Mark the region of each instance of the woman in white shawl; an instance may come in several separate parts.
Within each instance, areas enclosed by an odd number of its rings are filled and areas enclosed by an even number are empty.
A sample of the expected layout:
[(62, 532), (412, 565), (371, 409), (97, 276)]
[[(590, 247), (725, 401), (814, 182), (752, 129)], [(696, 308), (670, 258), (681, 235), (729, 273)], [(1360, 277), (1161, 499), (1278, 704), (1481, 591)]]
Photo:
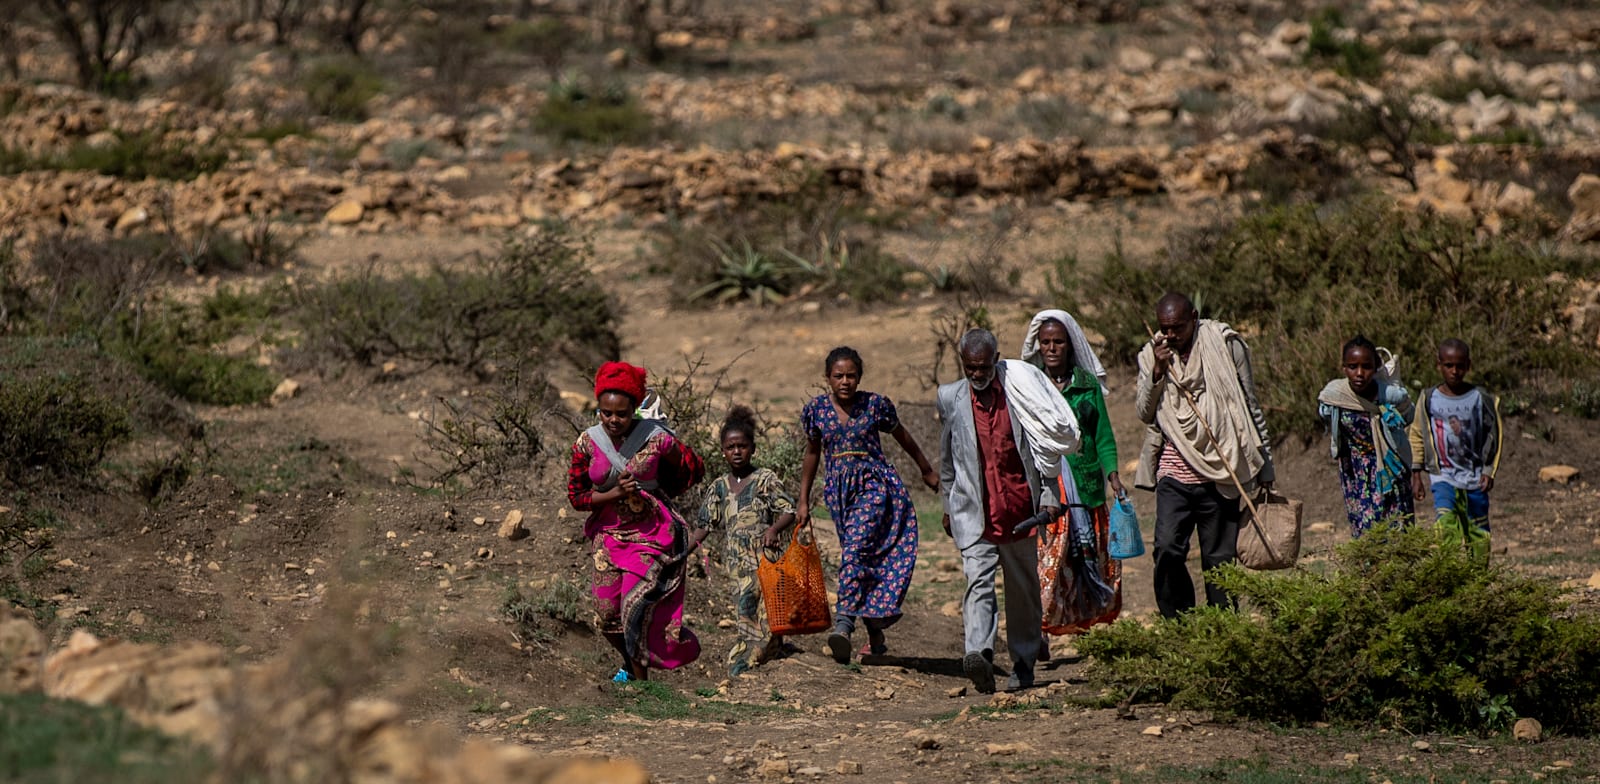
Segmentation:
[[(1104, 398), (1106, 372), (1076, 320), (1063, 310), (1044, 310), (1033, 317), (1023, 344), (1021, 358), (1042, 368), (1076, 415), (1081, 433), (1081, 450), (1064, 458), (1062, 498), (1069, 497), (1065, 482), (1073, 482), (1079, 503), (1085, 507), (1092, 534), (1083, 530), (1077, 538), (1071, 535), (1069, 515), (1055, 522), (1040, 540), (1039, 564), (1044, 607), (1044, 630), (1051, 634), (1083, 633), (1092, 625), (1114, 621), (1120, 611), (1120, 563), (1108, 557), (1109, 525), (1106, 485), (1120, 498), (1126, 494), (1118, 473), (1118, 453)], [(1074, 574), (1073, 564), (1090, 569), (1089, 579), (1096, 573), (1110, 593)]]

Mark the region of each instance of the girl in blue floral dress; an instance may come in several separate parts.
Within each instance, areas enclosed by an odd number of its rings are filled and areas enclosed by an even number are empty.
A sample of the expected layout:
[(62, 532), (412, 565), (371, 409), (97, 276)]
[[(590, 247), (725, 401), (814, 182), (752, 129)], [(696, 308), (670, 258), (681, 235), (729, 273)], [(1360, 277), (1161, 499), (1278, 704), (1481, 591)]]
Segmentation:
[(827, 642), (831, 655), (841, 664), (851, 661), (851, 636), (859, 618), (868, 629), (869, 644), (862, 652), (880, 656), (888, 651), (883, 631), (901, 617), (901, 604), (912, 577), (917, 547), (917, 521), (912, 501), (901, 479), (882, 451), (879, 433), (889, 433), (914, 460), (928, 488), (938, 490), (938, 476), (912, 436), (899, 421), (894, 405), (888, 398), (858, 389), (864, 366), (859, 353), (847, 347), (837, 347), (826, 357), (824, 368), (828, 393), (810, 400), (802, 410), (802, 427), (808, 440), (803, 462), (798, 510), (801, 525), (808, 523), (812, 489), (819, 461), (826, 454), (824, 500), (840, 538), (841, 558), (835, 627)]

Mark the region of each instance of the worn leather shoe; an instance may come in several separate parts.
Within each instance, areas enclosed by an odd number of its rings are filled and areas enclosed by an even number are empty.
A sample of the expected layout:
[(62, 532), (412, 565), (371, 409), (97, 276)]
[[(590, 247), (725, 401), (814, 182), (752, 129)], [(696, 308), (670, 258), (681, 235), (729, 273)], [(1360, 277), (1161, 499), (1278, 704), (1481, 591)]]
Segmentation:
[(990, 694), (995, 693), (995, 683), (993, 665), (982, 652), (972, 652), (966, 654), (962, 662), (964, 674), (970, 679), (979, 693)]
[(849, 636), (836, 630), (828, 636), (827, 643), (832, 658), (839, 664), (849, 664), (851, 660), (851, 641)]

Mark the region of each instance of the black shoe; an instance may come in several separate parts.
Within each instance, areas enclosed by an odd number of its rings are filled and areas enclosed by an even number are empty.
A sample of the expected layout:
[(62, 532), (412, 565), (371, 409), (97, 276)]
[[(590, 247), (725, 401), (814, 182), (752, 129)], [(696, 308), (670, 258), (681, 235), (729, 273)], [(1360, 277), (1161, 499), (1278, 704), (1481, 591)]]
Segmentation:
[(851, 641), (849, 636), (836, 630), (827, 638), (827, 645), (833, 659), (840, 664), (849, 664), (851, 660)]
[(970, 679), (978, 692), (985, 694), (991, 694), (995, 692), (995, 683), (993, 665), (982, 652), (972, 652), (965, 655), (962, 661), (964, 674)]
[(1032, 688), (1036, 682), (1032, 671), (1017, 670), (1013, 672), (1009, 677), (1007, 683), (1007, 691), (1017, 691)]

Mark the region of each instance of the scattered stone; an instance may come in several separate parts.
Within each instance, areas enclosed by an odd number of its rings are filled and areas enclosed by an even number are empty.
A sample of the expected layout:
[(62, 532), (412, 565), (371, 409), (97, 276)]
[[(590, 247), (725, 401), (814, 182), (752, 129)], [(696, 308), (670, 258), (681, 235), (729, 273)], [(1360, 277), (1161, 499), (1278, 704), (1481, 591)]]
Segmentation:
[(1535, 206), (1536, 193), (1532, 189), (1515, 182), (1509, 182), (1503, 189), (1495, 202), (1495, 206), (1498, 211), (1512, 215), (1523, 215), (1532, 211)]
[(1318, 521), (1307, 526), (1307, 531), (1315, 533), (1325, 533), (1334, 531), (1334, 526), (1332, 522), (1324, 521)]
[(941, 604), (940, 611), (943, 616), (955, 618), (961, 616), (962, 612), (961, 602), (955, 600), (951, 600)]
[(608, 52), (605, 58), (606, 65), (613, 70), (619, 70), (626, 67), (629, 61), (629, 56), (627, 50), (619, 47)]
[(1116, 54), (1116, 62), (1118, 68), (1131, 75), (1138, 75), (1150, 71), (1157, 64), (1157, 59), (1154, 54), (1136, 47), (1121, 47)]
[(348, 225), (358, 223), (363, 217), (365, 209), (359, 200), (347, 199), (336, 204), (325, 213), (324, 220), (328, 223), (336, 225)]
[(1587, 582), (1587, 586), (1592, 589), (1600, 590), (1600, 571), (1594, 571), (1591, 575)]
[(968, 686), (958, 686), (947, 691), (947, 696), (951, 698), (958, 698), (966, 696), (968, 692)]
[(1431, 745), (1428, 741), (1419, 740), (1412, 743), (1411, 746), (1414, 750), (1421, 752), (1427, 752), (1431, 750)]
[(279, 405), (297, 396), (301, 388), (299, 383), (290, 378), (285, 378), (279, 383), (271, 394), (269, 400), (269, 404), (274, 406)]
[(835, 773), (842, 775), (861, 775), (863, 772), (863, 764), (857, 761), (845, 760), (841, 760), (835, 767)]
[(142, 207), (134, 207), (123, 212), (118, 218), (114, 226), (114, 231), (118, 233), (124, 233), (143, 226), (149, 222), (150, 216), (147, 210)]
[(1513, 735), (1516, 740), (1524, 742), (1539, 742), (1542, 738), (1542, 724), (1536, 719), (1529, 717), (1517, 719), (1513, 727)]
[(1551, 482), (1563, 484), (1569, 484), (1580, 475), (1580, 470), (1573, 466), (1556, 464), (1542, 467), (1539, 472), (1539, 481), (1544, 482)]
[(814, 777), (823, 776), (825, 772), (822, 768), (815, 766), (805, 766), (794, 771), (795, 775)]
[(764, 778), (781, 778), (789, 775), (792, 771), (792, 762), (786, 759), (766, 759), (756, 769), (757, 775)]
[(143, 627), (147, 622), (147, 618), (144, 613), (138, 610), (133, 610), (128, 614), (127, 619), (128, 624), (135, 627)]
[(991, 756), (1009, 756), (1024, 752), (1030, 752), (1034, 750), (1032, 746), (1025, 742), (1016, 742), (1014, 743), (989, 743), (984, 746), (985, 753)]
[(942, 741), (937, 737), (921, 729), (913, 729), (906, 734), (905, 738), (911, 742), (912, 747), (918, 750), (936, 750), (942, 748)]
[(499, 527), (498, 534), (501, 538), (513, 541), (525, 538), (529, 533), (527, 529), (523, 527), (523, 514), (521, 510), (510, 510)]
[(23, 613), (15, 611), (8, 602), (0, 600), (0, 694), (15, 693), (36, 688), (46, 647), (46, 641), (43, 635), (29, 618)]
[(1151, 725), (1142, 730), (1142, 735), (1157, 737), (1161, 737), (1164, 733), (1163, 727), (1159, 725)]
[(1343, 756), (1344, 761), (1348, 764), (1354, 765), (1360, 761), (1360, 754), (1351, 752), (1352, 753), (1345, 753)]
[(895, 689), (890, 685), (884, 684), (877, 687), (874, 692), (874, 698), (881, 700), (891, 700), (895, 695)]

